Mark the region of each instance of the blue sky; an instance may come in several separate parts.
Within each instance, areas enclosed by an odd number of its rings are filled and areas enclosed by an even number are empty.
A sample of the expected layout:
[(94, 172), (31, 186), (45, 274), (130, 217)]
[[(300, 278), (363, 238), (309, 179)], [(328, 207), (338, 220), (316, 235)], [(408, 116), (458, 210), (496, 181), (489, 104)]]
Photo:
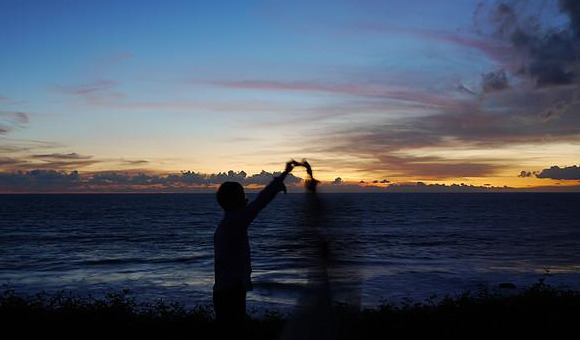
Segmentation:
[[(0, 172), (9, 173), (39, 169), (90, 174), (102, 172), (142, 173), (163, 175), (189, 170), (210, 174), (231, 169), (251, 173), (278, 170), (288, 158), (309, 158), (325, 181), (340, 177), (351, 184), (388, 178), (391, 183), (460, 183), (513, 187), (577, 185), (577, 181), (537, 177), (550, 166), (570, 167), (578, 163), (579, 142), (575, 106), (578, 87), (575, 74), (566, 74), (565, 81), (543, 83), (533, 67), (548, 59), (527, 46), (514, 45), (513, 33), (519, 30), (539, 41), (549, 41), (550, 29), (573, 33), (566, 1), (544, 1), (521, 7), (521, 1), (221, 1), (45, 1), (9, 0), (0, 2), (0, 151)], [(576, 55), (555, 62), (564, 69), (573, 68), (578, 59)], [(530, 17), (542, 25), (529, 29)], [(518, 177), (521, 170), (533, 175)]]

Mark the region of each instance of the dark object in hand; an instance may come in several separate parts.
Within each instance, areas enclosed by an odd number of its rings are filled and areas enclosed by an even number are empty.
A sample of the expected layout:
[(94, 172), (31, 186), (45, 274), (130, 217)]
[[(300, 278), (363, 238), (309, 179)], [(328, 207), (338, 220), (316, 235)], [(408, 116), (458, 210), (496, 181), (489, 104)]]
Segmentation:
[(301, 163), (297, 162), (296, 161), (296, 165), (304, 166), (306, 169), (308, 176), (308, 177), (305, 181), (305, 186), (307, 190), (311, 192), (315, 192), (317, 185), (321, 182), (315, 179), (314, 180), (312, 169), (309, 163), (304, 159), (303, 159)]

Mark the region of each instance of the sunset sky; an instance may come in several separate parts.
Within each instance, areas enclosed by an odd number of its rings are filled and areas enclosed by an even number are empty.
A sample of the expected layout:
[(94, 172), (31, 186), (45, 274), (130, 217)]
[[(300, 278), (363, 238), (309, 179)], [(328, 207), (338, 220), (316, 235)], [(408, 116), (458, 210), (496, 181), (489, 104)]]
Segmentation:
[[(194, 191), (199, 187), (213, 187), (226, 179), (240, 179), (244, 184), (258, 186), (271, 178), (270, 172), (282, 170), (286, 160), (307, 158), (329, 188), (346, 191), (376, 187), (463, 183), (480, 187), (545, 188), (549, 190), (580, 190), (580, 2), (569, 0), (525, 1), (421, 0), (389, 1), (365, 0), (289, 1), (6, 0), (0, 1), (0, 192), (135, 191)], [(304, 178), (303, 169), (295, 174)]]

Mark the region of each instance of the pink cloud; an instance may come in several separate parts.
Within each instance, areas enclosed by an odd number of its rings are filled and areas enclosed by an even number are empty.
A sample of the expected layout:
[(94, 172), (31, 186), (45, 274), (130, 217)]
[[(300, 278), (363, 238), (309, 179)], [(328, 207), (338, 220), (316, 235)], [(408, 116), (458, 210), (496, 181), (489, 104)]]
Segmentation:
[(135, 56), (131, 53), (125, 52), (120, 52), (115, 54), (114, 54), (101, 58), (100, 61), (101, 62), (105, 64), (115, 64), (132, 58)]
[(21, 100), (17, 100), (19, 101), (14, 100), (10, 100), (8, 97), (1, 95), (0, 96), (0, 104), (9, 105), (18, 105), (25, 104), (28, 102)]
[(94, 82), (85, 84), (71, 86), (63, 86), (59, 85), (55, 86), (56, 90), (61, 93), (71, 95), (78, 95), (83, 96), (95, 93), (112, 89), (116, 87), (117, 83), (111, 80), (102, 80)]
[(383, 85), (351, 84), (329, 83), (299, 82), (260, 81), (244, 81), (214, 82), (211, 84), (218, 86), (241, 89), (254, 90), (287, 91), (318, 92), (339, 93), (357, 96), (383, 98), (389, 93), (397, 93), (401, 94), (407, 92), (400, 88), (381, 86)]
[(359, 25), (359, 28), (373, 31), (377, 33), (386, 34), (406, 34), (433, 41), (438, 41), (444, 43), (448, 43), (459, 46), (476, 49), (480, 51), (492, 59), (505, 64), (506, 68), (515, 71), (519, 65), (514, 60), (514, 56), (518, 55), (517, 50), (510, 44), (504, 41), (478, 36), (472, 34), (468, 35), (463, 33), (438, 31), (414, 28), (396, 28), (384, 25), (372, 25), (367, 24), (363, 25)]
[(303, 82), (256, 81), (230, 81), (228, 82), (213, 82), (212, 85), (237, 89), (252, 90), (279, 91), (323, 92), (329, 93), (344, 94), (354, 96), (370, 98), (399, 100), (414, 103), (421, 103), (425, 105), (444, 108), (462, 106), (468, 103), (455, 97), (451, 97), (447, 94), (434, 92), (397, 86), (387, 86), (380, 84), (361, 84), (329, 83)]
[(422, 36), (429, 39), (436, 40), (466, 47), (478, 49), (493, 59), (500, 61), (506, 61), (512, 59), (516, 52), (514, 48), (504, 42), (496, 40), (476, 38), (476, 37), (432, 31), (419, 30), (415, 34)]
[(287, 110), (287, 108), (265, 102), (218, 102), (196, 101), (175, 101), (153, 102), (147, 102), (111, 100), (105, 100), (102, 98), (94, 98), (89, 101), (89, 104), (117, 108), (135, 110), (205, 110), (231, 112), (248, 111), (268, 111), (277, 112)]
[(124, 63), (128, 60), (132, 59), (135, 56), (131, 53), (127, 52), (119, 52), (102, 56), (95, 59), (90, 65), (92, 74), (102, 75), (108, 73), (113, 68)]

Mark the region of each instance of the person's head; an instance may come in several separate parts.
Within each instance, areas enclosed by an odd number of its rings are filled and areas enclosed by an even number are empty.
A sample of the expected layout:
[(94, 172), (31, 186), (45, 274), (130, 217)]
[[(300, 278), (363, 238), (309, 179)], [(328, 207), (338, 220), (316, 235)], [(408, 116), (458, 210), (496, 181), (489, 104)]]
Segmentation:
[(221, 207), (226, 211), (232, 211), (242, 209), (246, 206), (248, 200), (246, 195), (244, 189), (240, 183), (236, 182), (223, 182), (220, 186), (217, 192), (217, 200)]

